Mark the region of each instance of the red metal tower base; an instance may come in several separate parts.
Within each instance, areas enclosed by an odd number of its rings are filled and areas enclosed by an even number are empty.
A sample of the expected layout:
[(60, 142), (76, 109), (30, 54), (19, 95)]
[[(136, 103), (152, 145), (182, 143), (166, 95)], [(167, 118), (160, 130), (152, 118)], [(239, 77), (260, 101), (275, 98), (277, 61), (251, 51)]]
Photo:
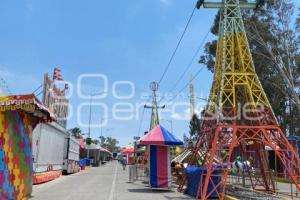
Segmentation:
[[(300, 160), (296, 152), (287, 139), (279, 127), (275, 125), (251, 126), (218, 124), (212, 128), (208, 128), (202, 131), (203, 133), (199, 139), (190, 162), (191, 164), (195, 158), (196, 153), (199, 149), (203, 149), (205, 152), (204, 161), (202, 162), (206, 163), (207, 171), (201, 175), (201, 182), (199, 185), (196, 199), (200, 199), (204, 200), (208, 198), (213, 194), (216, 195), (220, 199), (224, 199), (224, 198), (228, 175), (232, 160), (232, 154), (235, 147), (251, 144), (255, 146), (255, 160), (258, 164), (261, 176), (254, 178), (250, 176), (253, 189), (274, 192), (274, 186), (268, 166), (265, 162), (264, 147), (268, 146), (273, 150), (280, 160), (286, 171), (290, 177), (291, 181), (296, 184), (296, 188), (300, 190), (300, 166), (299, 168)], [(222, 168), (222, 172), (218, 174), (214, 173), (217, 167), (225, 164), (226, 167)], [(214, 183), (212, 178), (218, 175), (221, 181), (217, 184)], [(178, 187), (181, 192), (187, 180), (185, 176), (182, 184)], [(214, 158), (216, 156), (221, 159), (219, 163), (215, 163)], [(209, 184), (212, 189), (208, 190)]]

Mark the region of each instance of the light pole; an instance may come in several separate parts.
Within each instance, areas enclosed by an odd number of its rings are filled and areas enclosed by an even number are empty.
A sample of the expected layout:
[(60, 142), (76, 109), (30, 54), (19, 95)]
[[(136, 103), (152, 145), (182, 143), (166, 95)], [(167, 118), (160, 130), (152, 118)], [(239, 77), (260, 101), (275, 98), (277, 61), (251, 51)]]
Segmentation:
[[(103, 125), (102, 124), (104, 119), (106, 119), (106, 120), (110, 118), (105, 117), (101, 117), (101, 133), (100, 131), (101, 135), (102, 138), (103, 134)], [(107, 130), (111, 130), (109, 129), (111, 128), (107, 129)]]
[[(88, 133), (88, 137), (90, 141), (91, 139), (91, 126), (92, 110), (92, 101), (94, 96), (101, 95), (106, 93), (108, 92), (100, 92), (98, 93), (91, 93), (90, 95), (90, 99), (89, 114), (89, 118)], [(87, 156), (89, 160), (89, 149), (87, 149)]]
[[(101, 126), (101, 134), (99, 138), (100, 138), (100, 139), (104, 137), (103, 134), (103, 128)], [(115, 130), (114, 129), (114, 128), (106, 128), (105, 131)], [(101, 145), (102, 147), (102, 143), (101, 141)]]

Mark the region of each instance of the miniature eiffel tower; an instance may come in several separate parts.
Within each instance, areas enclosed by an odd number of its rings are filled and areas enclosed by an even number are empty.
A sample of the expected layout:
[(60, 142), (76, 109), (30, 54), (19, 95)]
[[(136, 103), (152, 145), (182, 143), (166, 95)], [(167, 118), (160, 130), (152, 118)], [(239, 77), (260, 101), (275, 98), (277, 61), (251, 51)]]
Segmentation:
[[(259, 170), (254, 173), (256, 174), (249, 173), (250, 181), (253, 189), (274, 192), (274, 184), (270, 170), (267, 161), (265, 149), (267, 147), (271, 148), (279, 159), (291, 181), (295, 183), (298, 190), (300, 190), (300, 186), (299, 182), (300, 178), (300, 160), (296, 152), (289, 142), (280, 128), (266, 95), (256, 73), (251, 54), (241, 13), (241, 9), (254, 9), (257, 5), (256, 1), (228, 0), (221, 0), (217, 1), (199, 0), (198, 5), (202, 3), (205, 8), (219, 8), (221, 13), (214, 78), (207, 106), (204, 114), (201, 128), (201, 132), (192, 157), (190, 163), (195, 159), (197, 153), (201, 148), (205, 153), (203, 163), (205, 163), (206, 169), (201, 175), (201, 182), (199, 185), (196, 199), (207, 199), (213, 195), (220, 199), (224, 199), (231, 164), (234, 159), (233, 152), (238, 148), (242, 153), (243, 159), (252, 159), (252, 166)], [(179, 187), (179, 191), (182, 191), (187, 181), (187, 177), (184, 180)], [(214, 160), (215, 155), (221, 158), (218, 164)], [(214, 181), (215, 178), (219, 178), (219, 181)]]

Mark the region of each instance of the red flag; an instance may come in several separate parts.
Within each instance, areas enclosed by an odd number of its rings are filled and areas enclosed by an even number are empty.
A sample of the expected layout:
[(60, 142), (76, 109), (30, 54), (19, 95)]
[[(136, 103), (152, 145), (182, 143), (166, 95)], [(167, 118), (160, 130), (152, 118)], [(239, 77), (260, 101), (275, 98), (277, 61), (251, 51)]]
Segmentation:
[(61, 74), (61, 70), (60, 69), (55, 67), (54, 69), (53, 76), (53, 80), (55, 80), (62, 81), (63, 79)]

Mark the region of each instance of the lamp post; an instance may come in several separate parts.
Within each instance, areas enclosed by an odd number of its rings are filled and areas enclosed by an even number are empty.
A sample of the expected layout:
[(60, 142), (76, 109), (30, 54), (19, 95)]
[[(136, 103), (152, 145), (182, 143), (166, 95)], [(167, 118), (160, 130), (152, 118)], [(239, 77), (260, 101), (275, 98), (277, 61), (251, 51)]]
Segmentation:
[[(104, 119), (110, 119), (106, 117), (101, 117), (101, 133), (100, 131), (101, 135), (102, 138), (103, 134), (103, 128), (102, 124)], [(108, 128), (105, 130), (110, 130), (113, 128)]]
[[(92, 101), (94, 96), (101, 95), (106, 93), (108, 92), (100, 92), (98, 93), (91, 93), (90, 95), (90, 99), (89, 114), (89, 118), (88, 133), (88, 137), (90, 141), (91, 138), (91, 128), (92, 112)], [(89, 160), (89, 149), (87, 149), (87, 156)]]

